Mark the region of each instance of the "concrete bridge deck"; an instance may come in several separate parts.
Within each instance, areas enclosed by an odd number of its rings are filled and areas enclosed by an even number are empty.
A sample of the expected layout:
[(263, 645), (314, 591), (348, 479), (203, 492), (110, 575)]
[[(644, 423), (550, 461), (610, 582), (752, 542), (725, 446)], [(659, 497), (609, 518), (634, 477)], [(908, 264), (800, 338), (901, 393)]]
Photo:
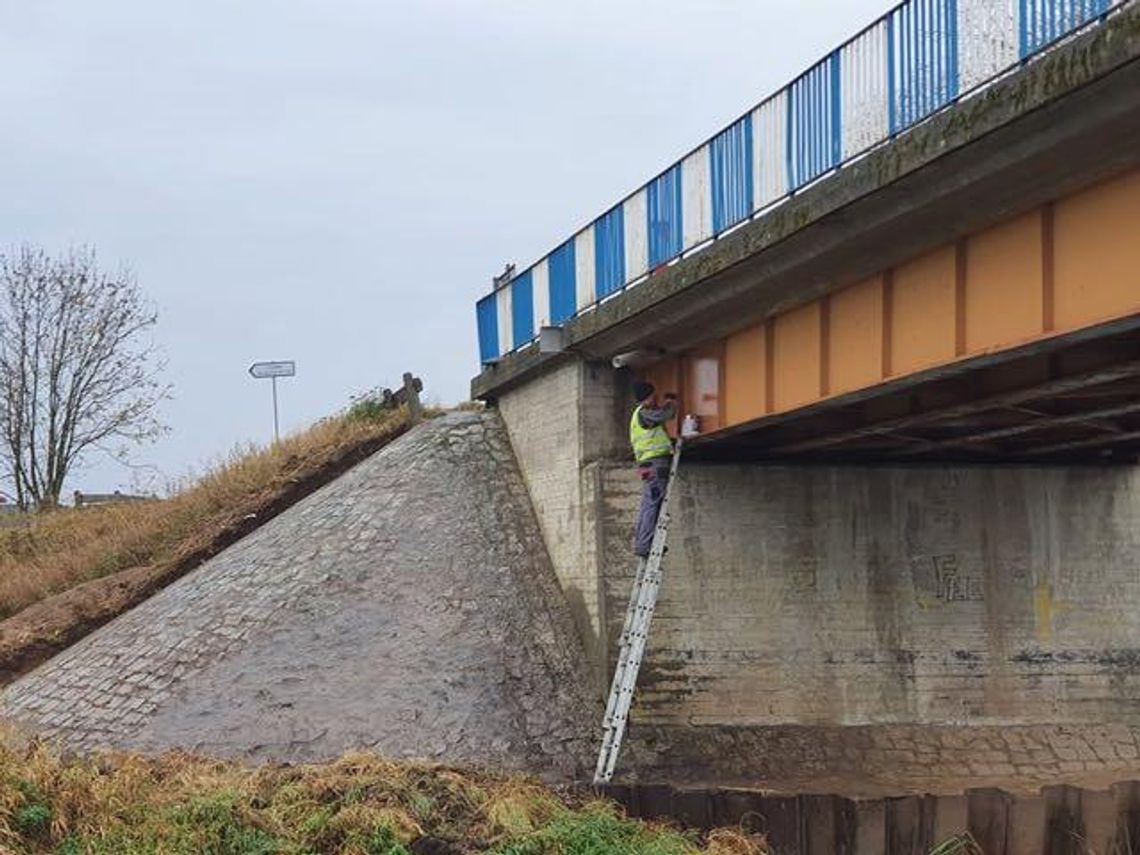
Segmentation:
[(962, 459), (1133, 459), (1140, 448), (1136, 368), (1140, 347), (1140, 246), (1133, 238), (1140, 221), (1140, 7), (1131, 3), (1105, 21), (811, 185), (778, 206), (561, 324), (565, 351), (553, 355), (527, 346), (491, 364), (472, 382), (473, 395), (491, 400), (570, 359), (607, 361), (618, 353), (642, 349), (658, 362), (637, 370), (684, 394), (686, 410), (700, 414), (717, 441), (706, 456), (723, 458)]

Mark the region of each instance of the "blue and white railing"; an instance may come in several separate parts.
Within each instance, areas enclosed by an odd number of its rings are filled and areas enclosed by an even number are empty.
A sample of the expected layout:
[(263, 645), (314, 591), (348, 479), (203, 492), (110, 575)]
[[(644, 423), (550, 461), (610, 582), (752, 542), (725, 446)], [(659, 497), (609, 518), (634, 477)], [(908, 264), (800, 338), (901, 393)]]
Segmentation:
[(905, 129), (1041, 51), (1064, 36), (1103, 17), (1122, 0), (907, 0), (822, 60), (791, 83), (592, 222), (544, 258), (477, 302), (480, 357), (484, 364), (534, 341), (541, 326), (558, 325), (646, 277), (650, 272), (698, 248)]

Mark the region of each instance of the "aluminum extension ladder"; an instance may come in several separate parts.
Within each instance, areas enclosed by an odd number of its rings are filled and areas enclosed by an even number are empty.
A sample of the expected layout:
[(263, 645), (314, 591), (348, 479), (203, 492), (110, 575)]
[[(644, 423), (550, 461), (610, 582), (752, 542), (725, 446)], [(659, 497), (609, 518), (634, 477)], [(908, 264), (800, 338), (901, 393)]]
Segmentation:
[(661, 565), (665, 553), (670, 514), (670, 501), (675, 482), (680, 459), (683, 439), (677, 438), (670, 467), (670, 475), (656, 525), (648, 558), (639, 558), (635, 578), (620, 640), (620, 651), (604, 716), (602, 742), (594, 777), (594, 785), (607, 783), (612, 779), (626, 727), (634, 690), (642, 660), (662, 578)]

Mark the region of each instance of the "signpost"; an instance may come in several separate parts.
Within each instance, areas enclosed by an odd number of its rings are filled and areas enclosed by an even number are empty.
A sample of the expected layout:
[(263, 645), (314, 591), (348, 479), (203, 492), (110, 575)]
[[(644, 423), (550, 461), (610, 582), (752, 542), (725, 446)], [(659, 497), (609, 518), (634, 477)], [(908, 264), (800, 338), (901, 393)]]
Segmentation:
[(273, 414), (274, 424), (274, 441), (279, 442), (278, 400), (277, 395), (277, 378), (282, 377), (295, 377), (295, 361), (267, 361), (265, 362), (257, 362), (250, 366), (249, 371), (250, 375), (256, 379), (271, 379), (272, 383)]

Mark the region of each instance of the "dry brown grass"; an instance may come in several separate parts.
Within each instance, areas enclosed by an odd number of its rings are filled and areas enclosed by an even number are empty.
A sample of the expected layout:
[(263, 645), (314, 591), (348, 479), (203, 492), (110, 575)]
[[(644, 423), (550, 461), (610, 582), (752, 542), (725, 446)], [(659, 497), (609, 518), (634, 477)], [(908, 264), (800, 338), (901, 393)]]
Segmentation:
[(174, 753), (153, 760), (131, 755), (66, 761), (39, 742), (24, 746), (10, 738), (0, 745), (0, 851), (35, 853), (250, 853), (340, 853), (344, 855), (408, 855), (412, 852), (460, 853), (487, 852), (499, 855), (540, 855), (571, 852), (585, 855), (764, 855), (760, 842), (729, 831), (712, 832), (704, 846), (696, 835), (684, 835), (664, 826), (628, 821), (611, 803), (560, 797), (532, 779), (387, 760), (369, 754), (352, 754), (325, 765), (252, 767)]
[(348, 452), (370, 442), (399, 433), (406, 425), (406, 412), (398, 410), (374, 419), (330, 418), (267, 449), (237, 449), (197, 480), (163, 500), (62, 510), (32, 517), (28, 525), (0, 531), (0, 618), (10, 616), (51, 595), (128, 568), (173, 561), (201, 547), (213, 534), (246, 514), (256, 513), (263, 501), (285, 487), (317, 474)]
[(404, 432), (408, 425), (406, 412), (385, 410), (367, 401), (354, 403), (348, 413), (326, 420), (270, 449), (235, 453), (192, 485), (161, 502), (59, 512), (32, 520), (30, 527), (0, 532), (0, 615), (10, 615), (0, 621), (0, 685), (8, 683), (142, 601), (229, 546)]
[(707, 846), (708, 855), (763, 855), (767, 850), (763, 835), (749, 834), (733, 829), (718, 829), (711, 832), (708, 837)]

